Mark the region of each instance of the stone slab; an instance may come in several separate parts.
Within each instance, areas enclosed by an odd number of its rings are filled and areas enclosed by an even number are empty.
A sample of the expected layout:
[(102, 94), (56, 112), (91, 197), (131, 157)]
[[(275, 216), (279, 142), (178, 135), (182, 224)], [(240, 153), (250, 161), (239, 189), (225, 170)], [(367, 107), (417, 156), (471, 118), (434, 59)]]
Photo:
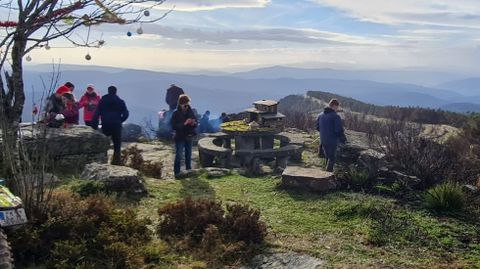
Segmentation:
[(289, 189), (294, 189), (305, 190), (315, 192), (326, 192), (335, 189), (337, 185), (335, 177), (333, 173), (324, 171), (318, 168), (306, 168), (294, 166), (288, 166), (282, 174), (282, 187)]
[(79, 178), (86, 180), (95, 180), (100, 181), (104, 183), (107, 190), (111, 191), (120, 192), (139, 193), (143, 193), (146, 191), (139, 171), (129, 167), (112, 165), (108, 164), (95, 163), (91, 163), (86, 165), (84, 170)]

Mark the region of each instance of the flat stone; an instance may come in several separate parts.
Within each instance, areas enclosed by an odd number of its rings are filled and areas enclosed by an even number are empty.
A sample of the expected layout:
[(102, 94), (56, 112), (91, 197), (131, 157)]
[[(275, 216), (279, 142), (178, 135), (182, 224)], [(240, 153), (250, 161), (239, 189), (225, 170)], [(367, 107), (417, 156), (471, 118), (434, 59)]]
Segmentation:
[(79, 178), (86, 180), (95, 180), (100, 181), (104, 183), (107, 190), (112, 191), (119, 192), (138, 193), (142, 193), (146, 192), (141, 176), (139, 171), (135, 169), (123, 166), (119, 166), (107, 164), (96, 163), (92, 163), (86, 165), (84, 170)]
[(292, 252), (285, 253), (274, 253), (258, 255), (249, 263), (251, 264), (241, 267), (241, 269), (289, 269), (293, 268), (298, 269), (318, 269), (323, 268), (325, 263), (321, 260), (317, 258), (308, 255)]
[(332, 190), (336, 188), (337, 186), (335, 177), (333, 173), (324, 171), (318, 168), (306, 168), (294, 166), (289, 166), (282, 172), (282, 187), (289, 189), (295, 189), (306, 190), (316, 192), (324, 192)]

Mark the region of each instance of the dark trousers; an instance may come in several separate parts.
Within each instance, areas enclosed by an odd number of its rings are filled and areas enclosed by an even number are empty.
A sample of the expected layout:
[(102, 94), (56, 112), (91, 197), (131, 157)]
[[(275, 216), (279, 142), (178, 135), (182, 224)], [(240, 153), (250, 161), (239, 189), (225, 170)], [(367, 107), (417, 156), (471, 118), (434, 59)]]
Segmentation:
[(181, 162), (183, 154), (185, 153), (185, 160), (186, 170), (190, 170), (192, 167), (191, 168), (192, 148), (192, 141), (187, 139), (183, 139), (185, 140), (176, 140), (175, 143), (176, 152), (175, 156), (174, 167), (174, 174), (177, 175), (180, 173)]
[(122, 131), (122, 127), (121, 125), (109, 126), (104, 124), (103, 126), (102, 124), (102, 131), (106, 136), (110, 136), (112, 140), (114, 148), (114, 152), (111, 164), (118, 165), (122, 164), (121, 163), (121, 147)]
[(333, 172), (334, 165), (336, 152), (337, 145), (336, 144), (332, 145), (326, 145), (322, 144), (322, 147), (324, 155), (326, 159), (326, 171), (331, 172)]

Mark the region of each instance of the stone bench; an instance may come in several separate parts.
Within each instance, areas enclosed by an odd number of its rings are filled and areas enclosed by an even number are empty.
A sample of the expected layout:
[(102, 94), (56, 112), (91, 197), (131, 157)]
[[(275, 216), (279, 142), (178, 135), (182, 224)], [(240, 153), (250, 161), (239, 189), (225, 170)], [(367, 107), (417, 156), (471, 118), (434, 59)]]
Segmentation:
[(257, 175), (260, 168), (261, 159), (275, 159), (275, 168), (284, 168), (288, 165), (288, 161), (290, 157), (298, 155), (298, 152), (301, 152), (302, 148), (301, 146), (291, 144), (277, 149), (270, 149), (248, 150), (236, 150), (235, 155), (241, 159), (243, 164), (247, 169), (249, 174)]
[(218, 158), (221, 167), (229, 167), (232, 154), (232, 149), (224, 147), (222, 140), (217, 137), (206, 137), (199, 140), (198, 144), (200, 163), (202, 167), (211, 167), (213, 164), (215, 158)]

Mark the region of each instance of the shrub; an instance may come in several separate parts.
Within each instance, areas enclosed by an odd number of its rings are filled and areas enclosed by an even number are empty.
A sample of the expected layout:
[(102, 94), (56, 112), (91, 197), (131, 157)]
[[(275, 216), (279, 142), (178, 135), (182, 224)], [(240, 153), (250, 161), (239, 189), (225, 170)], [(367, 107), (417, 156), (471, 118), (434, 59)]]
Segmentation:
[(109, 191), (105, 188), (105, 184), (103, 182), (95, 180), (86, 180), (84, 181), (80, 181), (73, 185), (72, 184), (71, 190), (75, 193), (76, 193), (82, 197), (86, 197), (91, 195), (103, 193), (107, 193)]
[(32, 263), (44, 264), (49, 268), (139, 268), (144, 266), (144, 258), (139, 248), (151, 241), (151, 233), (147, 226), (151, 222), (146, 219), (137, 219), (135, 211), (118, 209), (109, 198), (99, 195), (93, 195), (83, 199), (79, 195), (69, 192), (64, 191), (53, 193), (51, 200), (47, 207), (45, 215), (37, 217), (29, 224), (17, 230), (10, 235), (13, 253), (17, 260), (25, 264)]
[(348, 185), (350, 185), (350, 187), (357, 188), (361, 188), (370, 187), (371, 183), (370, 179), (371, 179), (369, 174), (367, 171), (361, 170), (358, 169), (354, 167), (350, 167), (348, 171), (347, 172), (346, 177), (348, 181)]
[(134, 147), (129, 147), (123, 150), (121, 156), (122, 165), (130, 167), (140, 171), (147, 176), (158, 178), (162, 177), (163, 166), (163, 162), (145, 161), (143, 158), (142, 153), (143, 151), (136, 146), (132, 146)]
[(446, 182), (438, 185), (428, 190), (425, 195), (425, 200), (428, 207), (440, 212), (450, 212), (456, 210), (461, 210), (465, 205), (465, 195), (462, 190), (461, 186), (455, 183)]
[(263, 243), (264, 238), (267, 232), (265, 223), (260, 220), (260, 212), (246, 205), (236, 204), (227, 205), (225, 212), (220, 202), (207, 199), (192, 200), (190, 197), (176, 203), (168, 204), (158, 210), (160, 221), (157, 230), (158, 235), (180, 251), (186, 251), (194, 254), (214, 263), (220, 261), (231, 263), (243, 258), (252, 256), (258, 248), (259, 244)]

